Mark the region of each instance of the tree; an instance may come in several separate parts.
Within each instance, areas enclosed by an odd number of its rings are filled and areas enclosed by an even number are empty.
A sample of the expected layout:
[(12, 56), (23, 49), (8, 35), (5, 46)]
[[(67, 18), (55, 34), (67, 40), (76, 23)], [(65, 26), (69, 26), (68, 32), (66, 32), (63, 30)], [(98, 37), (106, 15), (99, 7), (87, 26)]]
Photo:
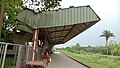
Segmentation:
[[(22, 7), (25, 5), (26, 1), (30, 1), (29, 2), (31, 1), (32, 4), (37, 6), (42, 8), (41, 9), (40, 11), (48, 11), (58, 6), (60, 6), (60, 1), (63, 1), (61, 0), (23, 0), (25, 1), (21, 0), (6, 0), (6, 4), (4, 16), (2, 27), (2, 31), (1, 35), (2, 35), (0, 39), (0, 41), (7, 41), (8, 40), (8, 36), (11, 36), (11, 34), (15, 34), (11, 31), (9, 31), (9, 29), (13, 29), (18, 25), (16, 17), (18, 12), (24, 9), (26, 7)], [(3, 0), (0, 0), (0, 9), (1, 7), (1, 1)], [(43, 6), (38, 6), (41, 5)], [(35, 9), (34, 7), (33, 10)]]
[(16, 26), (16, 19), (17, 21), (16, 17), (17, 13), (21, 10), (22, 10), (21, 5), (22, 7), (22, 0), (6, 0), (6, 4), (5, 2), (6, 5), (3, 19), (2, 27), (2, 31), (0, 41), (6, 41), (4, 42), (8, 41), (8, 40), (13, 33), (14, 32), (9, 30), (12, 29)]
[(63, 1), (61, 0), (23, 0), (23, 4), (24, 8), (27, 8), (38, 12), (41, 11), (48, 11), (55, 8), (55, 7), (60, 6), (60, 1)]
[(114, 56), (114, 55), (119, 56), (120, 54), (120, 43), (118, 43), (114, 41), (112, 41), (108, 42), (109, 47), (108, 45), (111, 55)]
[(101, 33), (103, 34), (99, 36), (101, 37), (105, 37), (106, 41), (107, 44), (109, 38), (111, 37), (115, 37), (113, 33), (112, 34), (109, 30), (105, 30)]
[[(111, 37), (115, 37), (113, 33), (112, 34), (109, 30), (105, 30), (101, 33), (103, 34), (99, 36), (101, 37), (105, 37), (106, 43), (105, 41), (105, 45), (107, 48), (107, 43), (109, 38)], [(108, 53), (108, 47), (107, 49), (107, 55)]]
[(75, 46), (75, 49), (78, 51), (80, 51), (81, 46), (80, 46), (78, 42)]
[(0, 37), (1, 37), (2, 25), (4, 15), (5, 7), (6, 0), (1, 0), (3, 1), (0, 0)]

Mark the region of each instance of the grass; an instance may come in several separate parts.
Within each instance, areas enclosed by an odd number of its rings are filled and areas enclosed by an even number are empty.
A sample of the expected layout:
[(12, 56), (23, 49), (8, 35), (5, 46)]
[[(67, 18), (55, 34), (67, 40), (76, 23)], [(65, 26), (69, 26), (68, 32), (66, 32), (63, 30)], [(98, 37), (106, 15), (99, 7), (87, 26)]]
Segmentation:
[(14, 58), (12, 57), (6, 57), (5, 64), (4, 63), (4, 68), (13, 68), (13, 64), (16, 64), (14, 62)]
[(71, 53), (67, 51), (60, 51), (63, 53), (77, 60), (86, 64), (92, 68), (120, 68), (120, 57), (118, 56), (110, 56), (98, 54), (88, 53), (81, 54)]

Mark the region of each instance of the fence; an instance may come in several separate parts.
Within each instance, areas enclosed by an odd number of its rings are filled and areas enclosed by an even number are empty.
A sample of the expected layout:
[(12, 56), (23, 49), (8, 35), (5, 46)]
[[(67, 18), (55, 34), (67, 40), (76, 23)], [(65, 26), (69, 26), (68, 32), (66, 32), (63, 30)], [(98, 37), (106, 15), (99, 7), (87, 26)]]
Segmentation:
[[(24, 66), (25, 62), (33, 60), (32, 59), (32, 54), (33, 50), (31, 46), (26, 45), (14, 44), (8, 43), (0, 42), (0, 67), (3, 68), (24, 68)], [(12, 58), (11, 56), (12, 54)]]

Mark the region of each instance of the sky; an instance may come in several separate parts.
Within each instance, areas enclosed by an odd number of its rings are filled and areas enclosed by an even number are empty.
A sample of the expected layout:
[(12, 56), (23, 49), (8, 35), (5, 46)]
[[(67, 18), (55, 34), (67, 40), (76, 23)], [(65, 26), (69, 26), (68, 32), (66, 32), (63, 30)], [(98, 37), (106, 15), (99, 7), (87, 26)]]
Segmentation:
[(108, 41), (113, 40), (117, 42), (120, 42), (120, 18), (119, 20), (120, 16), (120, 0), (62, 0), (61, 5), (62, 8), (69, 8), (69, 6), (79, 6), (90, 5), (91, 7), (97, 14), (101, 19), (101, 21), (100, 21), (96, 24), (89, 28), (89, 29), (78, 35), (69, 41), (64, 44), (57, 45), (54, 47), (66, 47), (74, 45), (78, 43), (81, 45), (79, 46), (83, 46), (85, 47), (90, 45), (91, 46), (102, 46), (100, 45), (104, 46), (105, 42), (105, 38), (103, 37), (98, 37), (102, 34), (103, 30), (110, 30), (115, 36), (115, 38), (110, 37), (112, 38), (108, 39), (110, 40)]

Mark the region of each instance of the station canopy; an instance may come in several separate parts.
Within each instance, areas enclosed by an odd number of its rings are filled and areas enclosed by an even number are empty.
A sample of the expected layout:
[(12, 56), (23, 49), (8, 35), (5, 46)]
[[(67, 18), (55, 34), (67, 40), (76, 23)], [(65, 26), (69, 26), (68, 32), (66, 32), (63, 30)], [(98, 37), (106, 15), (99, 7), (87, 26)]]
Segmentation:
[(33, 33), (33, 29), (39, 29), (39, 36), (42, 40), (45, 34), (47, 34), (48, 41), (52, 43), (53, 45), (60, 44), (64, 43), (68, 41), (74, 37), (81, 33), (95, 24), (99, 21), (100, 21), (100, 18), (98, 16), (93, 10), (90, 6), (80, 6), (78, 7), (73, 7), (67, 8), (48, 11), (43, 11), (39, 13), (35, 13), (35, 12), (31, 10), (25, 9), (18, 13), (17, 19), (20, 21), (21, 25), (18, 25), (16, 28), (20, 30), (28, 32)]

